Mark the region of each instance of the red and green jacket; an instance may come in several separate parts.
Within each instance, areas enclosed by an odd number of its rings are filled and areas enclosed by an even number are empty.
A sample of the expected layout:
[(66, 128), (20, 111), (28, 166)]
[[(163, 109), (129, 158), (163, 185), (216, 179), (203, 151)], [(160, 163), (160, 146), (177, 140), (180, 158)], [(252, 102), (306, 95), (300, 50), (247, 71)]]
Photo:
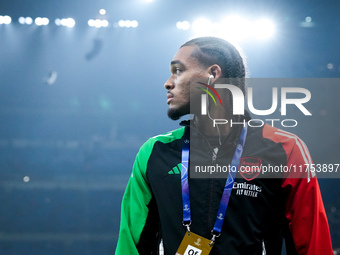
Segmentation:
[[(285, 241), (287, 254), (324, 255), (333, 255), (328, 224), (317, 180), (314, 173), (307, 170), (306, 166), (313, 163), (307, 148), (302, 140), (295, 135), (268, 125), (261, 127), (249, 127), (247, 137), (239, 167), (255, 164), (259, 169), (264, 166), (295, 168), (295, 172), (263, 176), (252, 173), (237, 173), (221, 234), (211, 251), (211, 255), (246, 255), (281, 254), (283, 238)], [(162, 241), (165, 255), (174, 255), (177, 250), (186, 231), (182, 224), (181, 159), (184, 127), (174, 131), (151, 138), (141, 147), (136, 157), (131, 176), (122, 201), (120, 233), (115, 255), (159, 254), (159, 246)], [(191, 231), (210, 240), (225, 182), (226, 178), (193, 178), (189, 177), (189, 184), (192, 220)], [(193, 148), (199, 148), (199, 153), (190, 149), (190, 168), (192, 172), (192, 161), (201, 164), (212, 164), (213, 149), (209, 141), (194, 130), (191, 130), (191, 137), (195, 136)], [(230, 164), (236, 145), (227, 137), (220, 147), (213, 163), (221, 166)]]

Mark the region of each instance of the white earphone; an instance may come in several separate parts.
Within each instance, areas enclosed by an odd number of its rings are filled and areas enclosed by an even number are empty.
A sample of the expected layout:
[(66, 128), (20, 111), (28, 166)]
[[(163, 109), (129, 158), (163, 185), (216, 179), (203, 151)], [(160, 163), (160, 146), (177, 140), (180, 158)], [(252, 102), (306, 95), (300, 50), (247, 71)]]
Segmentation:
[(211, 79), (214, 79), (214, 76), (212, 75), (210, 75), (208, 81), (208, 83), (206, 84), (210, 85), (210, 83)]
[[(222, 144), (220, 132), (219, 127), (217, 124), (216, 126), (219, 136), (219, 142), (220, 146)], [(214, 75), (211, 74), (208, 79), (208, 83), (206, 84), (210, 85), (211, 79), (214, 79), (215, 78)], [(210, 115), (210, 113), (208, 110), (207, 114), (208, 112), (208, 116), (210, 120), (213, 120)], [(209, 99), (207, 103), (209, 106)], [(209, 88), (208, 89), (209, 91)]]

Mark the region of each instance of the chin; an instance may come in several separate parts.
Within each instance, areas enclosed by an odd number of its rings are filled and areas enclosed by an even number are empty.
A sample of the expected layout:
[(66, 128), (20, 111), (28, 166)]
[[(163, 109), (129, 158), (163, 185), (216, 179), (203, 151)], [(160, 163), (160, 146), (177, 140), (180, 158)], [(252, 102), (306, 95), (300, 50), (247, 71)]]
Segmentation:
[(175, 108), (169, 108), (167, 113), (169, 118), (173, 120), (177, 120), (181, 118), (183, 116), (190, 113), (187, 108), (189, 107), (182, 107), (177, 109)]
[(167, 113), (169, 118), (173, 120), (178, 120), (182, 115), (181, 116), (178, 112), (178, 110), (169, 108)]

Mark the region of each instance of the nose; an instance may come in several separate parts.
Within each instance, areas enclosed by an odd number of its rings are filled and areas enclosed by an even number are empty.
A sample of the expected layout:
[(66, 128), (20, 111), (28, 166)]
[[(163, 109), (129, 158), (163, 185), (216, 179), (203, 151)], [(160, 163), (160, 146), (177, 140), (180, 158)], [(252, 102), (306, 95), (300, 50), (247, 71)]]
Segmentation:
[(174, 88), (174, 86), (173, 81), (171, 76), (166, 82), (165, 81), (164, 87), (166, 90), (170, 90)]

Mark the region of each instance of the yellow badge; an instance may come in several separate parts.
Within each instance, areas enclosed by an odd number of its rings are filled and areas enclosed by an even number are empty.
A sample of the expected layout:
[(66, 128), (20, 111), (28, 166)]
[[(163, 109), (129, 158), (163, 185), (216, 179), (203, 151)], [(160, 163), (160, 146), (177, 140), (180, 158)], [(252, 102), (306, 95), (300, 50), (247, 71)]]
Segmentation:
[(193, 233), (194, 232), (189, 232), (187, 231), (176, 253), (176, 255), (208, 255), (210, 252), (213, 246), (213, 242), (210, 240)]

